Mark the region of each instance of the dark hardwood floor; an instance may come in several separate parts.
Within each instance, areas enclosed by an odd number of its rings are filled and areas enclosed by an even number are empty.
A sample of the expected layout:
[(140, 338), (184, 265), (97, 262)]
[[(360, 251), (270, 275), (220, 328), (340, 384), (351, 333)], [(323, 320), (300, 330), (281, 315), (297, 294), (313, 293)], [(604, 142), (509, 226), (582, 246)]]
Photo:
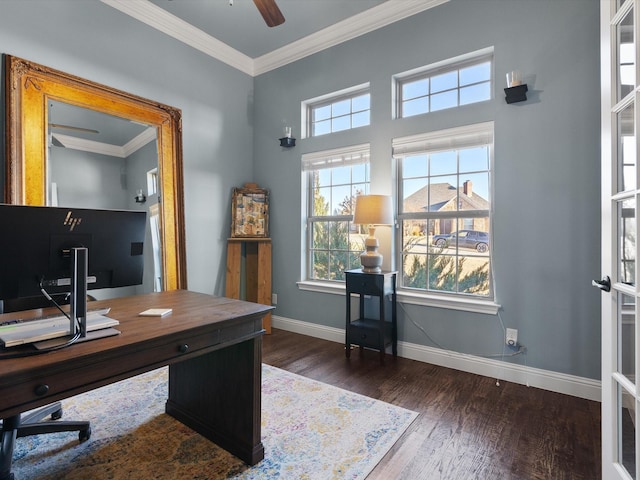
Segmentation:
[(345, 358), (343, 345), (273, 328), (273, 334), (264, 336), (263, 349), (264, 363), (418, 412), (419, 416), (367, 479), (372, 480), (404, 479), (408, 480), (435, 479), (445, 480), (542, 479), (546, 480), (579, 479), (601, 479), (600, 403), (502, 381), (497, 387), (495, 378), (489, 378), (388, 355), (383, 366), (377, 352), (365, 351), (361, 357), (356, 349), (349, 360)]

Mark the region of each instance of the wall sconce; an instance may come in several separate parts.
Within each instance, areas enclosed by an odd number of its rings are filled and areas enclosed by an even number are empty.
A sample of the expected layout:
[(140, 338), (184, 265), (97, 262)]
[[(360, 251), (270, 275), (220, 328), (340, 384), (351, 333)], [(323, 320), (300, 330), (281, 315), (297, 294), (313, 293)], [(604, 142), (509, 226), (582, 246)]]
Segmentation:
[(146, 196), (140, 188), (134, 198), (136, 203), (145, 203), (146, 201)]
[(292, 137), (292, 131), (291, 127), (284, 127), (284, 137), (283, 137), (279, 139), (280, 143), (280, 146), (283, 147), (287, 148), (294, 147), (296, 139)]
[(527, 85), (522, 83), (522, 79), (520, 71), (515, 70), (510, 72), (506, 74), (507, 86), (504, 90), (505, 92), (507, 105), (508, 104), (519, 102), (527, 100), (526, 93), (528, 89)]
[(393, 224), (393, 206), (391, 196), (385, 195), (360, 195), (356, 197), (354, 219), (354, 223), (368, 225), (369, 235), (365, 241), (365, 250), (360, 257), (363, 271), (369, 273), (380, 273), (383, 257), (378, 251), (379, 243), (375, 235), (375, 225), (389, 225)]

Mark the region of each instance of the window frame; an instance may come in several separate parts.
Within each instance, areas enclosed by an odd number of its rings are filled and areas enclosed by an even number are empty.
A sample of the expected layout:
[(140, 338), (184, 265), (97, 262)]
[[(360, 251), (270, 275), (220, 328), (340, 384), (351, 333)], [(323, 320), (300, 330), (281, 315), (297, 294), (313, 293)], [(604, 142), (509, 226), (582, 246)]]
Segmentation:
[[(458, 108), (492, 100), (494, 96), (494, 89), (495, 79), (494, 70), (495, 66), (494, 61), (494, 47), (490, 47), (408, 71), (397, 74), (393, 76), (394, 91), (393, 114), (393, 118), (398, 119), (402, 119), (416, 117), (454, 108)], [(430, 92), (425, 96), (429, 102), (429, 111), (407, 116), (403, 115), (403, 86), (407, 83), (422, 79), (427, 79), (431, 80), (432, 77), (452, 72), (458, 72), (458, 77), (457, 86), (455, 90), (457, 94), (457, 102), (455, 106), (435, 110), (431, 110), (431, 98), (433, 94)], [(468, 103), (460, 104), (460, 93), (461, 87), (459, 83), (459, 71), (462, 69), (488, 62), (490, 63), (489, 88), (489, 99)], [(487, 83), (483, 81), (478, 83), (463, 86), (463, 88), (482, 83)], [(448, 91), (452, 91), (455, 89), (449, 89)]]
[[(440, 212), (403, 212), (402, 205), (403, 199), (401, 158), (412, 155), (462, 149), (489, 144), (489, 206), (488, 210), (457, 210), (452, 214), (444, 215), (461, 221), (467, 218), (488, 217), (489, 223), (489, 237), (493, 239), (493, 223), (494, 195), (493, 190), (494, 158), (494, 121), (481, 123), (393, 139), (393, 156), (396, 167), (397, 219), (395, 260), (399, 268), (403, 268), (403, 230), (402, 225), (404, 220), (421, 219), (427, 220), (439, 218), (443, 216)], [(494, 240), (490, 240), (489, 249), (489, 295), (485, 296), (454, 292), (405, 287), (403, 283), (403, 274), (398, 275), (398, 301), (419, 305), (443, 307), (452, 309), (495, 314), (500, 306), (495, 303), (495, 286), (493, 276)]]
[[(347, 166), (367, 164), (367, 169), (364, 182), (353, 182), (353, 178), (350, 179), (350, 191), (353, 191), (354, 185), (364, 184), (364, 194), (369, 193), (371, 181), (370, 162), (370, 145), (367, 143), (341, 148), (315, 152), (302, 155), (302, 179), (303, 191), (302, 214), (304, 227), (302, 269), (301, 275), (302, 281), (298, 284), (317, 285), (327, 285), (331, 284), (338, 285), (344, 291), (344, 279), (321, 279), (313, 278), (314, 264), (313, 229), (314, 223), (325, 222), (348, 222), (348, 231), (351, 231), (353, 215), (314, 215), (313, 209), (314, 203), (314, 172), (325, 169), (332, 169)], [(359, 254), (364, 248), (357, 251)]]
[[(371, 125), (371, 98), (370, 85), (368, 82), (359, 85), (310, 99), (302, 102), (302, 125), (304, 126), (302, 134), (302, 138), (313, 138), (351, 130)], [(346, 129), (336, 130), (331, 129), (329, 132), (318, 135), (313, 135), (314, 117), (314, 112), (318, 109), (338, 103), (345, 100), (351, 100), (365, 94), (369, 95), (369, 106), (368, 110), (361, 110), (355, 113), (369, 112), (369, 121), (366, 125), (362, 125), (355, 127), (351, 126)], [(335, 118), (344, 117), (348, 116), (350, 120), (350, 125), (352, 125), (354, 112), (350, 110), (349, 115), (331, 116), (327, 119), (331, 121)]]

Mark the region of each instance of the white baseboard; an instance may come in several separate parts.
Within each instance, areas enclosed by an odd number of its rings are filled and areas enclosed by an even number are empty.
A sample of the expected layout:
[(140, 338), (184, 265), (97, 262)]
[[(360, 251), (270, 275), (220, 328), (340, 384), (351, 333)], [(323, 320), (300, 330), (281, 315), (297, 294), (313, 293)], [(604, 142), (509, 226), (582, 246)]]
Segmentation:
[[(601, 381), (595, 380), (496, 360), (405, 342), (398, 342), (398, 356), (458, 370), (551, 391), (596, 401), (601, 401)], [(344, 342), (345, 334), (343, 329), (329, 327), (279, 316), (272, 316), (272, 326), (280, 329), (340, 343)]]

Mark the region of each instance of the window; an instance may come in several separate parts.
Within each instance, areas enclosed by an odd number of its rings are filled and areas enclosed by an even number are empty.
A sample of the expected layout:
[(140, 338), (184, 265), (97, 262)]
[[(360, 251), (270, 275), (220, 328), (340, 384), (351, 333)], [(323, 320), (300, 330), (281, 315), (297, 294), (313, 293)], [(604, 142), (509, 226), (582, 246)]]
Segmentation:
[(483, 50), (470, 55), (450, 60), (415, 71), (395, 76), (397, 92), (397, 117), (402, 118), (483, 101), (491, 99), (492, 85), (492, 51)]
[(360, 263), (359, 256), (364, 249), (365, 232), (352, 223), (353, 207), (356, 195), (369, 193), (369, 145), (361, 145), (348, 148), (303, 155), (303, 173), (307, 191), (307, 228), (306, 233), (307, 255), (307, 270), (306, 279), (311, 280), (344, 280), (344, 270), (358, 267)]
[(399, 224), (397, 244), (402, 246), (397, 263), (402, 266), (399, 278), (400, 288), (426, 293), (452, 293), (492, 299), (491, 262), (491, 170), (493, 150), (493, 122), (479, 124), (393, 140), (393, 149), (398, 168)]
[(313, 137), (364, 126), (370, 125), (370, 102), (369, 85), (367, 84), (317, 98), (302, 103), (307, 117), (303, 124), (307, 124), (307, 136)]

